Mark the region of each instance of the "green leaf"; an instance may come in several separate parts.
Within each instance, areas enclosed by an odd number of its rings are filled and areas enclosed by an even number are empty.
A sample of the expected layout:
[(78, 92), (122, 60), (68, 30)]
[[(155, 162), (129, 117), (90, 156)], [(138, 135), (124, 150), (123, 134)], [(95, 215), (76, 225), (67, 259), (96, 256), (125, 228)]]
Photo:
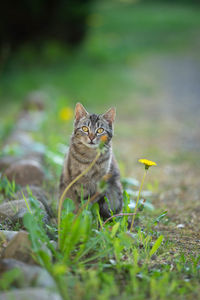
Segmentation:
[(164, 237), (162, 234), (161, 237), (160, 235), (154, 244), (150, 252), (150, 257), (158, 250), (161, 245), (162, 242)]
[(47, 270), (50, 270), (52, 265), (51, 262), (51, 258), (49, 254), (43, 250), (39, 250), (37, 253), (41, 259), (43, 263), (43, 264)]
[(75, 207), (75, 205), (72, 199), (67, 198), (67, 199), (64, 200), (63, 205), (63, 211), (66, 213), (64, 214), (68, 214), (74, 211)]
[(113, 238), (116, 234), (119, 228), (120, 224), (119, 222), (115, 224), (112, 228), (111, 234), (111, 238)]
[(156, 224), (160, 222), (167, 214), (167, 211), (164, 211), (163, 213), (154, 219), (153, 223)]
[(57, 263), (55, 263), (52, 268), (53, 272), (53, 274), (57, 276), (60, 275), (64, 275), (66, 273), (67, 267), (65, 264)]
[(19, 279), (19, 278), (22, 274), (21, 270), (20, 270), (16, 268), (14, 268), (14, 269), (6, 271), (6, 272), (2, 274), (0, 281), (0, 290), (5, 290), (9, 289), (12, 284), (15, 280)]
[(38, 224), (36, 223), (33, 215), (29, 213), (26, 213), (23, 218), (23, 222), (25, 227), (28, 231), (30, 235), (30, 237), (32, 244), (32, 248), (34, 252), (37, 252), (41, 247), (41, 243), (38, 237), (38, 233), (37, 235), (38, 229)]
[(129, 203), (130, 205), (130, 197), (126, 190), (124, 190), (123, 195), (123, 200), (124, 204), (123, 208), (123, 212), (130, 212)]

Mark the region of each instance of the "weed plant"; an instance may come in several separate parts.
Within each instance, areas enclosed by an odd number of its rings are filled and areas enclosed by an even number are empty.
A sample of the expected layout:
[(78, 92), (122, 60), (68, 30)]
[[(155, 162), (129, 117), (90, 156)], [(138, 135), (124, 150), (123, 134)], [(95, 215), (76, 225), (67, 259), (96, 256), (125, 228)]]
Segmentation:
[[(143, 203), (138, 205), (134, 225), (132, 233), (129, 229), (131, 219), (129, 214), (133, 214), (133, 210), (130, 206), (130, 197), (126, 190), (129, 184), (133, 184), (130, 179), (124, 180), (123, 211), (120, 216), (114, 216), (107, 222), (103, 222), (100, 217), (98, 203), (93, 204), (88, 201), (81, 200), (79, 214), (74, 213), (75, 206), (73, 201), (69, 199), (64, 199), (60, 223), (60, 242), (58, 246), (58, 229), (57, 224), (53, 223), (48, 224), (44, 223), (44, 216), (38, 201), (31, 196), (27, 202), (29, 206), (28, 212), (24, 217), (24, 225), (28, 232), (32, 246), (32, 254), (36, 262), (48, 271), (54, 280), (62, 299), (81, 299), (86, 300), (95, 299), (99, 300), (108, 299), (190, 299), (184, 296), (198, 295), (200, 276), (199, 255), (186, 256), (175, 252), (173, 260), (171, 254), (174, 250), (174, 244), (160, 233), (158, 225), (166, 221), (167, 211), (160, 213), (156, 216), (155, 211), (151, 214), (146, 214)], [(0, 289), (7, 290), (14, 286), (19, 274), (16, 270), (5, 272), (0, 280)], [(11, 197), (16, 190), (16, 185), (5, 180), (2, 183), (2, 187)]]
[[(36, 200), (31, 197), (31, 212), (27, 213), (24, 218), (24, 224), (29, 233), (32, 245), (33, 255), (35, 259), (40, 265), (46, 269), (55, 281), (58, 290), (63, 299), (146, 299), (150, 297), (153, 299), (182, 299), (182, 294), (191, 291), (192, 284), (197, 285), (197, 281), (200, 277), (197, 257), (189, 261), (186, 260), (183, 255), (175, 260), (174, 264), (162, 263), (163, 257), (169, 249), (169, 241), (165, 240), (163, 236), (156, 231), (156, 226), (166, 215), (166, 211), (155, 218), (149, 218), (145, 227), (137, 225), (133, 233), (128, 230), (129, 223), (126, 215), (119, 218), (115, 218), (103, 225), (99, 212), (98, 204), (89, 204), (85, 207), (83, 199), (81, 204), (84, 208), (78, 216), (74, 212), (74, 205), (73, 201), (69, 199), (65, 199), (61, 216), (60, 248), (57, 243), (58, 235), (57, 226), (47, 225), (43, 224), (43, 216)], [(124, 191), (124, 205), (123, 212), (130, 211), (129, 205), (130, 201), (128, 194)], [(142, 217), (140, 211), (137, 215), (137, 220)], [(192, 276), (194, 280), (187, 280), (188, 276)]]
[[(43, 216), (37, 202), (34, 198), (30, 198), (31, 207), (28, 211), (24, 218), (24, 224), (29, 233), (32, 245), (33, 253), (36, 261), (47, 270), (54, 280), (58, 290), (63, 300), (74, 299), (123, 299), (128, 299), (132, 297), (135, 299), (145, 299), (150, 294), (153, 299), (166, 299), (174, 294), (179, 293), (181, 286), (181, 280), (173, 279), (170, 273), (169, 265), (165, 265), (159, 264), (159, 268), (152, 262), (155, 260), (159, 262), (164, 250), (161, 243), (165, 244), (164, 237), (154, 230), (155, 225), (167, 215), (165, 211), (157, 217), (148, 221), (146, 228), (135, 226), (132, 232), (134, 220), (140, 218), (140, 214), (142, 210), (142, 205), (138, 209), (139, 213), (136, 214), (140, 194), (146, 173), (148, 169), (151, 165), (156, 165), (154, 162), (146, 160), (140, 160), (145, 166), (145, 174), (142, 181), (130, 227), (130, 223), (128, 219), (131, 212), (129, 205), (131, 199), (125, 190), (124, 195), (124, 200), (123, 213), (118, 215), (111, 214), (110, 222), (102, 222), (99, 212), (98, 203), (92, 204), (89, 198), (86, 202), (82, 197), (80, 207), (78, 213), (74, 213), (75, 209), (75, 203), (70, 199), (65, 199), (65, 193), (68, 189), (68, 186), (60, 198), (58, 220), (58, 226), (46, 225), (43, 222)], [(100, 151), (104, 151), (102, 143), (96, 157), (86, 171), (90, 168), (100, 155)], [(198, 273), (196, 264), (195, 272)]]

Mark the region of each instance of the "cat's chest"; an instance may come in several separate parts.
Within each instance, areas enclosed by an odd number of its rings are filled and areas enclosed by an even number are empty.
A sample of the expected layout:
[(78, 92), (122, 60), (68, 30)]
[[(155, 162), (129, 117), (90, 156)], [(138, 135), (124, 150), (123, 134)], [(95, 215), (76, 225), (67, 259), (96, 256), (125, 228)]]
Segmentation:
[[(84, 198), (87, 199), (89, 195), (93, 195), (97, 192), (97, 188), (98, 184), (106, 174), (108, 174), (110, 167), (110, 161), (108, 161), (100, 164), (96, 164), (83, 176), (82, 176), (80, 180), (75, 184), (74, 189), (76, 193), (80, 198), (81, 193), (83, 193)], [(84, 168), (79, 171), (84, 171)]]
[[(92, 182), (96, 181), (96, 182), (102, 179), (102, 177), (108, 173), (110, 169), (111, 159), (110, 155), (109, 157), (103, 158), (99, 161), (96, 162), (82, 178), (80, 181), (83, 182), (88, 182), (89, 185)], [(79, 162), (75, 160), (73, 163), (74, 167), (72, 170), (73, 176), (73, 177), (78, 175), (85, 171), (89, 166), (89, 164), (84, 164)]]
[(96, 163), (89, 171), (86, 175), (86, 176), (88, 179), (89, 180), (94, 180), (98, 181), (102, 179), (102, 177), (108, 173), (110, 168), (110, 158), (105, 161), (100, 163)]
[(105, 175), (109, 173), (111, 168), (112, 155), (112, 151), (111, 147), (101, 155), (95, 164), (90, 168), (90, 165), (98, 153), (87, 148), (84, 152), (82, 148), (74, 147), (73, 144), (69, 150), (64, 170), (64, 174), (67, 182), (70, 182), (76, 178), (83, 173), (85, 173), (73, 184), (72, 188), (74, 195), (79, 196), (83, 193), (85, 199), (90, 195), (94, 195), (97, 191), (98, 184), (102, 179)]

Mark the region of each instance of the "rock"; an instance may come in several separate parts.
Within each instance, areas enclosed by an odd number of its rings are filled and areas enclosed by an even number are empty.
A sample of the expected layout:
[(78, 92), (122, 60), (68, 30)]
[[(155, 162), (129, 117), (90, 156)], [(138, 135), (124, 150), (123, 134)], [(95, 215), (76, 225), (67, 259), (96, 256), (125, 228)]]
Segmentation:
[(28, 112), (21, 114), (20, 118), (19, 119), (16, 124), (16, 128), (21, 131), (26, 131), (24, 132), (30, 131), (28, 132), (36, 131), (38, 130), (41, 124), (44, 119), (44, 114), (45, 113), (36, 111), (34, 112)]
[(50, 217), (53, 217), (53, 213), (49, 205), (48, 206), (48, 201), (49, 197), (47, 193), (42, 189), (39, 187), (32, 185), (27, 189), (27, 187), (24, 187), (18, 191), (15, 195), (15, 199), (21, 199), (23, 198), (23, 194), (27, 199), (30, 196), (32, 196), (42, 203), (45, 208), (47, 212)]
[[(20, 225), (20, 228), (24, 228), (23, 220), (24, 216), (28, 211), (26, 204), (24, 199), (20, 200), (15, 200), (7, 202), (4, 203), (0, 205), (0, 222), (4, 223), (4, 228), (8, 229), (13, 227), (12, 226), (16, 224)], [(42, 217), (45, 224), (49, 223), (50, 216), (41, 202), (39, 202), (39, 206), (41, 210)], [(30, 208), (30, 201), (27, 199), (29, 206)], [(50, 212), (51, 212), (50, 208), (48, 208)]]
[[(24, 148), (20, 146), (19, 145), (18, 153), (15, 154), (15, 156), (11, 155), (7, 155), (3, 157), (0, 158), (0, 172), (2, 173), (13, 164), (23, 159), (28, 160), (33, 160), (38, 162), (41, 163), (44, 161), (45, 153), (45, 146), (39, 143), (35, 143), (27, 147), (27, 146)], [(10, 147), (8, 145), (4, 147), (5, 152), (6, 147)]]
[(32, 144), (34, 143), (33, 139), (31, 137), (28, 133), (21, 130), (15, 130), (7, 140), (5, 144), (6, 146), (7, 147), (13, 145), (17, 145), (23, 147), (25, 149), (30, 149)]
[(15, 195), (15, 199), (22, 199), (24, 195), (27, 199), (30, 196), (32, 196), (37, 199), (37, 200), (41, 202), (45, 200), (47, 203), (48, 199), (48, 194), (41, 188), (37, 186), (31, 185), (28, 188), (26, 187), (21, 188)]
[(11, 234), (9, 236), (8, 232), (9, 234), (9, 231), (0, 230), (0, 258), (4, 250), (8, 243), (14, 236), (13, 232), (11, 230)]
[(11, 219), (12, 224), (17, 224), (19, 225), (20, 223), (20, 229), (21, 227), (24, 228), (23, 225), (24, 227), (23, 223), (23, 219), (24, 215), (28, 212), (28, 209), (26, 208), (21, 208)]
[[(15, 217), (18, 213), (23, 212), (23, 215), (28, 211), (26, 203), (24, 199), (20, 199), (22, 200), (15, 200), (7, 202), (4, 203), (0, 205), (0, 220), (1, 222), (7, 220), (5, 219), (10, 219), (12, 222), (14, 215)], [(39, 203), (40, 207), (45, 213), (46, 211), (43, 204), (40, 202)], [(30, 205), (30, 202), (27, 198), (27, 200)]]
[(23, 279), (21, 281), (21, 277), (16, 279), (15, 286), (20, 287), (36, 286), (39, 287), (55, 287), (55, 282), (46, 270), (38, 266), (30, 265), (27, 264), (23, 262), (19, 261), (15, 259), (2, 259), (0, 262), (0, 274), (13, 269), (19, 269), (21, 272)]
[(27, 151), (27, 154), (26, 152), (23, 158), (27, 160), (32, 160), (36, 161), (41, 164), (44, 162), (44, 158), (45, 156), (43, 152), (35, 151)]
[[(1, 211), (0, 212), (0, 222), (1, 222), (5, 221), (8, 217), (8, 215)], [(0, 204), (0, 208), (1, 210), (1, 206)]]
[(183, 224), (178, 224), (176, 227), (181, 229), (185, 227), (185, 225)]
[(27, 263), (34, 264), (35, 264), (35, 262), (32, 257), (31, 243), (28, 237), (28, 233), (24, 231), (19, 231), (17, 235), (15, 235), (13, 239), (9, 242), (7, 246), (4, 250), (2, 254), (2, 258), (13, 258)]
[(24, 109), (27, 110), (44, 110), (45, 106), (45, 101), (46, 101), (48, 97), (47, 94), (41, 91), (33, 91), (27, 95), (26, 100), (24, 104)]
[(0, 294), (0, 300), (33, 300), (37, 299), (42, 300), (62, 300), (61, 296), (60, 295), (42, 288), (28, 288), (24, 289), (18, 289), (1, 293)]
[[(7, 202), (4, 203), (0, 205), (0, 222), (4, 222), (4, 225), (10, 226), (8, 227), (9, 229), (11, 225), (15, 225), (16, 224), (20, 225), (20, 228), (24, 228), (23, 221), (24, 214), (25, 215), (28, 211), (28, 209), (26, 203), (24, 199), (20, 199), (22, 200), (15, 200)], [(49, 221), (50, 217), (54, 215), (53, 214), (50, 208), (46, 203), (46, 207), (47, 209), (46, 211), (44, 204), (43, 206), (42, 202), (37, 202), (39, 203), (39, 207), (41, 210), (42, 215), (43, 213), (43, 221), (45, 224), (50, 222)], [(30, 209), (31, 209), (30, 201), (31, 200), (27, 199)], [(49, 215), (50, 212), (53, 215)]]
[(9, 241), (14, 238), (17, 233), (18, 235), (18, 231), (14, 231), (0, 230), (0, 241), (3, 240)]
[(13, 156), (6, 156), (1, 158), (0, 159), (0, 172), (2, 172), (9, 167), (19, 159)]
[(37, 160), (39, 162), (43, 162), (45, 156), (46, 150), (46, 149), (45, 145), (42, 144), (37, 142), (33, 142), (35, 143), (32, 143), (25, 153), (25, 157), (26, 159), (30, 159)]
[[(27, 212), (27, 209), (21, 209), (20, 211), (13, 216), (11, 222), (12, 220), (12, 224), (20, 224), (21, 227), (19, 228), (24, 228), (24, 225), (23, 220), (24, 216)], [(44, 209), (42, 210), (43, 216), (42, 221), (43, 219), (44, 224), (48, 224), (49, 222), (49, 217), (45, 210)]]
[[(19, 130), (15, 130), (12, 134), (7, 140), (3, 149), (5, 153), (9, 153), (8, 158), (3, 157), (0, 161), (0, 170), (5, 169), (6, 165), (8, 167), (14, 162), (18, 160), (23, 158), (26, 159), (33, 159), (42, 162), (44, 158), (46, 151), (46, 147), (42, 143), (34, 142), (30, 135), (23, 131)], [(10, 153), (12, 153), (16, 156), (11, 156)]]
[(44, 179), (44, 173), (42, 167), (40, 163), (34, 160), (27, 160), (23, 159), (25, 160), (20, 160), (11, 165), (8, 169), (5, 170), (4, 174), (10, 181), (15, 180), (16, 183), (22, 186), (31, 185), (41, 185)]

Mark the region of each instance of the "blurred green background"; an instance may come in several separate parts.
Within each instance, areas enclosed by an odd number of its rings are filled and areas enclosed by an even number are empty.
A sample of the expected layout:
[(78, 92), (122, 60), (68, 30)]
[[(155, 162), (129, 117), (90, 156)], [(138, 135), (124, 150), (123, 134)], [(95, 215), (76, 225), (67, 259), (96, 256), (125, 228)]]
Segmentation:
[(131, 174), (138, 158), (147, 156), (161, 164), (185, 162), (196, 165), (199, 154), (199, 118), (200, 106), (199, 102), (200, 56), (200, 7), (197, 1), (166, 1), (103, 0), (99, 1), (20, 1), (18, 7), (9, 0), (1, 11), (1, 25), (0, 106), (1, 129), (0, 134), (2, 144), (10, 129), (14, 127), (19, 111), (28, 94), (33, 91), (39, 91), (46, 95), (46, 117), (40, 130), (35, 134), (35, 138), (56, 152), (57, 143), (68, 143), (72, 128), (72, 119), (65, 121), (60, 118), (60, 111), (66, 107), (73, 110), (76, 102), (82, 102), (90, 112), (101, 113), (111, 106), (117, 107), (117, 115), (114, 141), (116, 154), (121, 164), (122, 173)]

